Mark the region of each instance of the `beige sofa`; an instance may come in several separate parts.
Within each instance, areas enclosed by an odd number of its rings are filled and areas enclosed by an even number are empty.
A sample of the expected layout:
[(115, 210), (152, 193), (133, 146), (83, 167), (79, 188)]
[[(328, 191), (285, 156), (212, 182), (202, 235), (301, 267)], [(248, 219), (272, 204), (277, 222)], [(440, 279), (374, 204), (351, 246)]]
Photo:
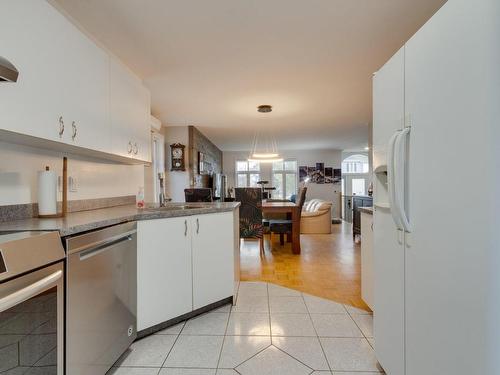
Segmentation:
[(301, 223), (300, 230), (302, 234), (331, 234), (331, 225), (332, 221), (331, 216), (332, 202), (325, 201), (320, 199), (313, 199), (304, 203), (301, 218)]

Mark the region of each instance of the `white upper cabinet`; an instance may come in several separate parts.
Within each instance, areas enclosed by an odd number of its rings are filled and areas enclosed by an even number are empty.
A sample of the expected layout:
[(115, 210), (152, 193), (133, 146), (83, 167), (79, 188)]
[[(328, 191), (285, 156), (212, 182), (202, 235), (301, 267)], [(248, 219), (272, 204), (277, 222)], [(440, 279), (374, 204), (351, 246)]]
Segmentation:
[(109, 55), (71, 25), (68, 25), (67, 37), (69, 41), (66, 52), (65, 64), (68, 68), (67, 87), (67, 98), (65, 103), (68, 109), (67, 123), (68, 127), (66, 140), (78, 146), (109, 153), (111, 145), (111, 129), (109, 119)]
[[(10, 15), (0, 22), (0, 53), (16, 67), (19, 72), (18, 82), (14, 83), (5, 83), (0, 85), (0, 128), (51, 140), (63, 142), (68, 129), (69, 113), (70, 109), (65, 105), (72, 90), (67, 80), (70, 75), (68, 66), (65, 62), (67, 57), (64, 52), (68, 46), (67, 31), (68, 25), (66, 20), (52, 7), (44, 1), (2, 1), (1, 6), (1, 13)], [(65, 127), (63, 133), (63, 123)]]
[(118, 61), (110, 59), (110, 111), (112, 142), (112, 152), (119, 155), (132, 158), (146, 161), (150, 161), (150, 96), (148, 90), (144, 87), (139, 79), (130, 73), (128, 69)]
[(0, 3), (0, 13), (10, 15), (0, 22), (0, 55), (11, 62), (20, 73), (16, 83), (1, 83), (0, 88), (0, 129), (105, 153), (142, 161), (150, 161), (150, 94), (139, 79), (98, 46), (52, 6), (45, 1), (5, 0)]

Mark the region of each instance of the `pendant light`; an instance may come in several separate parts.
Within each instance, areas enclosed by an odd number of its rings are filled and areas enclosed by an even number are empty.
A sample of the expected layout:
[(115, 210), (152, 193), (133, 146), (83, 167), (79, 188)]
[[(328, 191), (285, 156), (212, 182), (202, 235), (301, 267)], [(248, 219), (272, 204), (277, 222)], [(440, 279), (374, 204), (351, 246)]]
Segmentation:
[[(269, 163), (283, 161), (283, 159), (279, 154), (276, 140), (272, 135), (269, 130), (263, 133), (266, 133), (261, 135), (261, 132), (256, 132), (254, 138), (250, 154), (248, 158), (248, 161), (264, 163)], [(261, 113), (269, 113), (273, 110), (271, 105), (261, 105), (257, 107), (257, 111)]]

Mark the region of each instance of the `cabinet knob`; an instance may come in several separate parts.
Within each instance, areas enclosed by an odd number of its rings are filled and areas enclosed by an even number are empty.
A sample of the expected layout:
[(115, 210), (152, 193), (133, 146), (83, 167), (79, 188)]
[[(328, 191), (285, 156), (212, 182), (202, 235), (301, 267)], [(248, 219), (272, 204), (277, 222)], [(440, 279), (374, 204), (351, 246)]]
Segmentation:
[(74, 142), (77, 135), (77, 127), (75, 121), (73, 121), (72, 124), (72, 139)]
[(65, 130), (63, 118), (61, 115), (59, 118), (59, 133), (58, 133), (60, 138), (62, 138), (63, 132), (64, 134), (64, 128)]
[(134, 143), (134, 152), (133, 150), (134, 155), (137, 155), (138, 153), (138, 147), (137, 143)]
[(197, 218), (196, 220), (197, 230), (196, 228), (196, 233), (199, 234), (199, 229), (200, 227), (199, 222), (199, 218)]
[(131, 142), (129, 141), (127, 146), (127, 150), (128, 154), (131, 154), (133, 150), (133, 146)]
[(184, 235), (187, 236), (188, 226), (187, 225), (187, 221), (186, 219), (184, 223), (185, 225), (185, 230)]

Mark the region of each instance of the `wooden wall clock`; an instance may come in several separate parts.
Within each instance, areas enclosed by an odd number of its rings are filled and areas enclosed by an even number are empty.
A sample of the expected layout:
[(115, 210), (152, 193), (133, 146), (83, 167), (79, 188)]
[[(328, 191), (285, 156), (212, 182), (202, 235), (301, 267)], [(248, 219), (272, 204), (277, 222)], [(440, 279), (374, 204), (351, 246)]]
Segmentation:
[(171, 151), (171, 171), (185, 171), (185, 146), (179, 143), (175, 143), (170, 145)]

